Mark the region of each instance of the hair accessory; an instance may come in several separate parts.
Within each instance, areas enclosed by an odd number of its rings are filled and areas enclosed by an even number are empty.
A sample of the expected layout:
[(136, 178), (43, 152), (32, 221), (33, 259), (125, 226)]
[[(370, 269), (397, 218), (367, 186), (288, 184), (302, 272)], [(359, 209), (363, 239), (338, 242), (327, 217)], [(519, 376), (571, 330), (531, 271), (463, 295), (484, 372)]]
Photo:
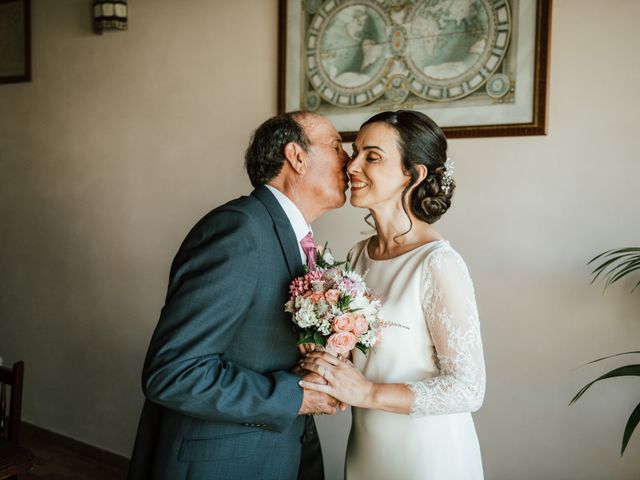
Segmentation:
[(445, 162), (444, 165), (445, 170), (443, 174), (442, 189), (445, 194), (449, 193), (453, 179), (453, 175), (455, 167), (455, 162), (448, 157)]

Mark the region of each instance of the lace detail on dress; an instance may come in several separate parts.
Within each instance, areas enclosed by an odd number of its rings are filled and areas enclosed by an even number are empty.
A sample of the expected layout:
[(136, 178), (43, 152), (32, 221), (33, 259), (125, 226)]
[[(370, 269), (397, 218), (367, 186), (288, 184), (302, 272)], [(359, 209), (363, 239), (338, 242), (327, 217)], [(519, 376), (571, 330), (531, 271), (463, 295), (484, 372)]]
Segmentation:
[(416, 396), (411, 415), (417, 417), (430, 415), (449, 414), (477, 411), (483, 403), (485, 387), (485, 371), (479, 321), (473, 285), (464, 261), (447, 243), (430, 253), (423, 264), (422, 283), (423, 288), (422, 305), (428, 329), (433, 341), (439, 376), (407, 384)]

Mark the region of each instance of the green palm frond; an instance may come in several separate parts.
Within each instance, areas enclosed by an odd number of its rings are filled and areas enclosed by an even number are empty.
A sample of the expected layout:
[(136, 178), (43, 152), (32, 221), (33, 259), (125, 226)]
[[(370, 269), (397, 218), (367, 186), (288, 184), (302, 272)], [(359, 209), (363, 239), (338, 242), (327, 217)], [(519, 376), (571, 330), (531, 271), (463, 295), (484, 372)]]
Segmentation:
[(617, 377), (624, 376), (633, 376), (640, 377), (640, 364), (633, 364), (620, 367), (612, 370), (606, 373), (594, 380), (585, 385), (572, 399), (569, 404), (570, 405), (576, 402), (592, 385), (601, 380)]
[[(628, 275), (640, 271), (640, 247), (635, 247), (608, 250), (591, 259), (588, 263), (597, 265), (591, 273), (593, 283), (601, 277), (605, 279), (604, 284), (604, 289)], [(602, 380), (617, 377), (627, 376), (640, 377), (640, 364), (632, 364), (615, 368), (587, 384), (574, 396), (569, 405), (573, 404), (595, 383)], [(623, 435), (621, 451), (622, 456), (635, 429), (640, 422), (640, 402), (628, 418)], [(618, 356), (632, 354), (640, 354), (640, 351), (629, 351), (599, 358), (587, 363), (590, 364)], [(640, 284), (640, 280), (632, 287), (632, 293)]]
[[(622, 366), (612, 370), (585, 385), (573, 398), (568, 405), (574, 404), (592, 385), (601, 380), (617, 377), (626, 376), (631, 376), (640, 377), (640, 365), (636, 364)], [(634, 431), (640, 420), (640, 404), (638, 404), (629, 417), (624, 430), (620, 455), (622, 456)], [(612, 357), (639, 352), (626, 352), (601, 358), (588, 363), (592, 363)]]
[(640, 351), (631, 351), (627, 352), (624, 352), (605, 356), (591, 361), (584, 365), (587, 365), (602, 361), (603, 360), (619, 356), (631, 354), (640, 354)]
[[(640, 247), (630, 247), (626, 248), (614, 249), (601, 253), (588, 262), (589, 265), (598, 262), (594, 269), (591, 273), (593, 277), (592, 284), (601, 276), (605, 279), (605, 288), (610, 285), (616, 282), (627, 275), (636, 271), (640, 271)], [(640, 284), (640, 279), (635, 285), (632, 290), (633, 292)]]
[(628, 420), (625, 429), (623, 436), (621, 451), (621, 457), (625, 450), (634, 430), (640, 421), (640, 402), (635, 408)]

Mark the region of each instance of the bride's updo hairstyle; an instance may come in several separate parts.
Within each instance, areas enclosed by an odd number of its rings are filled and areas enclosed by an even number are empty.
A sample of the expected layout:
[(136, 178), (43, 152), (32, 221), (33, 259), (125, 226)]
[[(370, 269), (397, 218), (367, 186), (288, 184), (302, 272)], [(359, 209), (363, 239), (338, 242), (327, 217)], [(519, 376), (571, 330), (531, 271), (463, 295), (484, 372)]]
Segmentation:
[[(403, 209), (406, 203), (416, 217), (430, 224), (435, 223), (450, 207), (455, 184), (451, 176), (447, 180), (445, 163), (447, 159), (447, 139), (437, 124), (426, 115), (416, 111), (400, 110), (393, 112), (389, 111), (378, 114), (366, 121), (362, 126), (377, 123), (385, 123), (396, 131), (404, 171), (410, 175), (411, 180), (403, 192)], [(428, 172), (427, 177), (413, 189), (410, 199), (405, 203), (406, 194), (415, 184), (418, 178), (418, 172), (415, 165), (425, 165)]]

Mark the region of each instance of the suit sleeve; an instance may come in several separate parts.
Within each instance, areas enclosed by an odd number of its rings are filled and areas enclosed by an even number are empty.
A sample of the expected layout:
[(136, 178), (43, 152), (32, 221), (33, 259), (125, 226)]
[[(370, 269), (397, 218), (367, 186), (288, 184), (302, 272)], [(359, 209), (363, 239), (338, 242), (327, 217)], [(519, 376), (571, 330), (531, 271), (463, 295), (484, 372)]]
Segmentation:
[(225, 360), (224, 353), (246, 316), (257, 287), (256, 269), (259, 265), (258, 250), (259, 235), (247, 214), (235, 211), (215, 213), (195, 227), (181, 247), (172, 266), (167, 299), (149, 349), (143, 372), (143, 389), (147, 398), (156, 403), (188, 415), (212, 421), (261, 424), (278, 431), (286, 429), (296, 419), (302, 400), (302, 389), (298, 386), (299, 376), (287, 371), (279, 371), (263, 374)]

